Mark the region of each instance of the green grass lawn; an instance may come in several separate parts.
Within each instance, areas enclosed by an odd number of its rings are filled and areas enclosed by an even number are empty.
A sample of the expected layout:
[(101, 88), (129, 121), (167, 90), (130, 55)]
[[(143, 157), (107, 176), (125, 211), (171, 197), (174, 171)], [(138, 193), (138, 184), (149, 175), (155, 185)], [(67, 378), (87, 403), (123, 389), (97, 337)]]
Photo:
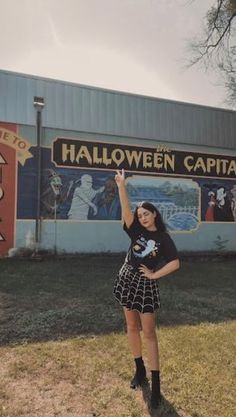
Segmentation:
[[(143, 390), (133, 391), (129, 389), (129, 381), (133, 371), (133, 361), (129, 349), (125, 332), (125, 325), (121, 308), (113, 298), (112, 292), (115, 276), (123, 260), (121, 255), (93, 255), (67, 259), (45, 260), (41, 262), (24, 259), (0, 259), (0, 347), (1, 351), (0, 374), (0, 417), (147, 417), (151, 415), (147, 405), (150, 391), (148, 384)], [(162, 391), (164, 399), (163, 407), (154, 416), (177, 417), (234, 417), (236, 413), (233, 385), (235, 374), (236, 323), (235, 318), (235, 280), (236, 260), (218, 262), (212, 260), (207, 262), (183, 261), (181, 269), (173, 275), (160, 280), (162, 306), (157, 318), (157, 332), (160, 346)], [(146, 348), (144, 342), (144, 358), (146, 358)]]

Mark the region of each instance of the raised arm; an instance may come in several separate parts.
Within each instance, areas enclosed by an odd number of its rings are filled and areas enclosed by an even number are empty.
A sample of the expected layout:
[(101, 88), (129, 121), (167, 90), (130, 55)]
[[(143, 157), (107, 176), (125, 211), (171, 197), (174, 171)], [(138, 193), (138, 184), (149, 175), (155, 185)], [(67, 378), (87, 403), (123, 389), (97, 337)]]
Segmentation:
[(121, 170), (123, 171), (116, 171), (117, 173), (115, 177), (115, 180), (118, 188), (120, 201), (122, 213), (122, 218), (128, 228), (129, 228), (132, 223), (133, 223), (134, 217), (134, 216), (131, 210), (129, 201), (125, 184), (125, 176), (124, 169)]

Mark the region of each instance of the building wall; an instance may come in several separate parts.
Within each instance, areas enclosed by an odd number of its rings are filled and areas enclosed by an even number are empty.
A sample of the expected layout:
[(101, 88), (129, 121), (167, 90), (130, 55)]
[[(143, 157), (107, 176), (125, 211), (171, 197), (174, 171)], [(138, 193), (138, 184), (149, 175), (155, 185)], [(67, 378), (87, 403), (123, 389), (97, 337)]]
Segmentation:
[(45, 109), (43, 115), (43, 123), (45, 127), (77, 132), (89, 132), (95, 134), (139, 139), (143, 141), (152, 139), (157, 141), (199, 146), (215, 146), (235, 150), (236, 112), (221, 109), (150, 97), (91, 87), (65, 82), (0, 70), (0, 121), (5, 122), (10, 122), (22, 125), (35, 126), (35, 110), (33, 104), (34, 96), (44, 97), (45, 103)]
[(236, 112), (232, 111), (101, 89), (0, 70), (0, 255), (7, 255), (9, 248), (28, 246), (35, 235), (37, 204), (37, 153), (36, 110), (33, 104), (35, 95), (45, 99), (45, 107), (42, 113), (41, 168), (41, 193), (40, 226), (42, 247), (63, 252), (85, 252), (122, 251), (127, 248), (128, 240), (121, 227), (119, 199), (114, 181), (115, 169), (126, 168), (127, 185), (133, 209), (139, 201), (150, 200), (159, 208), (172, 236), (180, 250), (198, 251), (223, 249), (236, 251)]

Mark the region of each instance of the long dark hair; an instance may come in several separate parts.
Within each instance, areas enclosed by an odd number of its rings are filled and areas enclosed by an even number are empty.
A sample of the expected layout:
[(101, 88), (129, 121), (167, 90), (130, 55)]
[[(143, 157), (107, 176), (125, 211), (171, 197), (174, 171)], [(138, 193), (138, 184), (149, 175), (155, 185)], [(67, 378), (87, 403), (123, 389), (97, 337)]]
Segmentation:
[(141, 207), (153, 213), (156, 213), (155, 221), (155, 225), (158, 231), (165, 232), (166, 232), (166, 226), (158, 209), (152, 204), (148, 202), (144, 201), (137, 206), (134, 213), (134, 219), (136, 223), (140, 224), (138, 217), (138, 209)]

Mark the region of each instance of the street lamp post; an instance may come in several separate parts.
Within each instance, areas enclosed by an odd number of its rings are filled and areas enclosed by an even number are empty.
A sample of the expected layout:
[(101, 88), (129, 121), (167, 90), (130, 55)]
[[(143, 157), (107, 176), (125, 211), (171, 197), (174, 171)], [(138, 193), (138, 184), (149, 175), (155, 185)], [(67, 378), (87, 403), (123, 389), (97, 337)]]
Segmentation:
[(42, 126), (42, 111), (44, 107), (45, 103), (44, 102), (44, 98), (35, 96), (34, 98), (34, 102), (33, 103), (36, 110), (36, 127), (37, 149), (37, 184), (36, 188), (37, 192), (36, 201), (36, 215), (35, 234), (36, 252), (38, 252), (39, 244), (40, 246), (41, 236), (40, 224), (41, 204), (41, 148)]

